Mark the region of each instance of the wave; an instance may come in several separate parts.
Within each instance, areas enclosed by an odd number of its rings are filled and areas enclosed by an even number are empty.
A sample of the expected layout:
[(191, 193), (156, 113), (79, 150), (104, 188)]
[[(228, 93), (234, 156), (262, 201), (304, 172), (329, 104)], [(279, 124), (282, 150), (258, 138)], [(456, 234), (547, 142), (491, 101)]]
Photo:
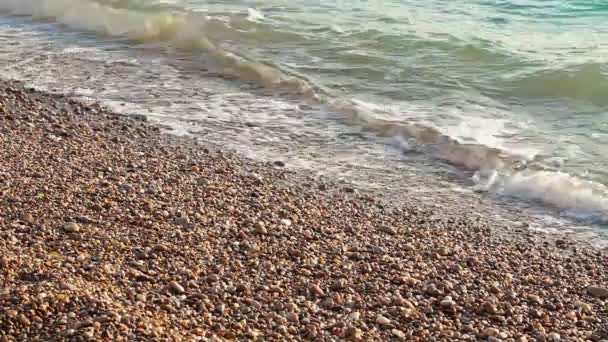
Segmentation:
[[(546, 204), (565, 210), (582, 210), (608, 217), (608, 192), (603, 185), (584, 181), (575, 177), (557, 172), (545, 171), (538, 161), (525, 159), (502, 149), (474, 143), (462, 143), (431, 126), (413, 122), (383, 120), (381, 110), (357, 101), (339, 97), (305, 79), (301, 74), (296, 76), (281, 68), (249, 59), (240, 54), (223, 47), (212, 39), (230, 33), (229, 26), (217, 23), (210, 13), (194, 12), (158, 4), (150, 7), (142, 7), (141, 3), (131, 0), (114, 1), (70, 0), (0, 0), (0, 10), (16, 15), (26, 15), (41, 19), (52, 20), (73, 28), (91, 31), (104, 35), (124, 37), (135, 43), (164, 42), (180, 49), (195, 51), (202, 50), (218, 61), (223, 75), (257, 83), (268, 88), (276, 89), (282, 94), (298, 95), (305, 101), (322, 106), (341, 114), (350, 124), (381, 137), (390, 137), (408, 142), (409, 148), (417, 148), (452, 165), (472, 171), (479, 189), (539, 200)], [(512, 82), (512, 88), (525, 94), (567, 96), (592, 99), (597, 102), (608, 104), (608, 97), (599, 94), (608, 94), (608, 80), (599, 65), (589, 65), (569, 72), (555, 71), (536, 73)], [(260, 12), (250, 10), (242, 15), (220, 14), (234, 21), (245, 20), (261, 21), (264, 17)], [(490, 58), (483, 49), (465, 46), (461, 52), (466, 56), (477, 59)]]
[(579, 178), (562, 172), (536, 171), (537, 172), (518, 172), (506, 178), (502, 187), (502, 191), (506, 194), (540, 201), (546, 205), (548, 205), (577, 214), (585, 213), (598, 215), (603, 220), (608, 219), (608, 187), (602, 184), (585, 180)]
[[(203, 50), (220, 63), (221, 72), (226, 76), (256, 82), (266, 87), (279, 88), (284, 92), (302, 94), (311, 93), (311, 87), (306, 81), (291, 77), (272, 66), (247, 59), (242, 55), (224, 48), (210, 38), (223, 30), (226, 35), (230, 34), (229, 27), (224, 24), (222, 28), (218, 28), (218, 21), (207, 13), (195, 12), (157, 5), (150, 7), (143, 7), (133, 0), (124, 0), (119, 2), (84, 0), (0, 0), (0, 10), (15, 15), (26, 15), (38, 19), (51, 20), (76, 29), (92, 31), (102, 35), (126, 38), (135, 43), (167, 43), (181, 50)], [(216, 14), (216, 18), (228, 16), (234, 21), (247, 20), (253, 16), (256, 21), (264, 17), (258, 12), (250, 11), (242, 16), (233, 14)]]
[(542, 70), (523, 75), (507, 82), (507, 89), (511, 89), (512, 93), (518, 96), (527, 97), (569, 98), (588, 101), (594, 104), (603, 106), (608, 105), (608, 69), (605, 65), (593, 63), (579, 65), (550, 70)]

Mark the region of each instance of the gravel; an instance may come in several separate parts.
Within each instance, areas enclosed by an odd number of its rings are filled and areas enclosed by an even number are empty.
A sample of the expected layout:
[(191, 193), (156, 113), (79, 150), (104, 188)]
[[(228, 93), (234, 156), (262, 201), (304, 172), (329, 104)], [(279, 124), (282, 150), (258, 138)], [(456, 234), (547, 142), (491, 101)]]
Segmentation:
[(608, 336), (608, 258), (602, 252), (569, 244), (542, 244), (533, 239), (507, 239), (496, 233), (490, 219), (481, 219), (462, 210), (436, 209), (431, 213), (416, 206), (392, 207), (377, 199), (355, 191), (331, 191), (326, 183), (305, 185), (289, 181), (286, 168), (254, 163), (224, 151), (196, 145), (193, 141), (165, 137), (156, 127), (141, 120), (116, 115), (95, 103), (81, 103), (60, 95), (50, 95), (27, 89), (15, 82), (0, 82), (0, 337), (4, 340), (384, 340), (598, 341)]

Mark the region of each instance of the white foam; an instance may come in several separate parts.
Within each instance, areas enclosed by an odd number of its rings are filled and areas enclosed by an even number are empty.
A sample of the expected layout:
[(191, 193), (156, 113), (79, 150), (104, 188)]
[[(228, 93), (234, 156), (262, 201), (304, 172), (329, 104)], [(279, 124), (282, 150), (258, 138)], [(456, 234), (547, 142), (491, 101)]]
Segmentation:
[(263, 14), (260, 11), (253, 8), (248, 8), (247, 10), (248, 14), (247, 15), (247, 19), (251, 21), (257, 21), (261, 20), (265, 18)]
[(608, 218), (608, 187), (599, 183), (581, 179), (562, 172), (540, 171), (522, 171), (506, 177), (503, 182), (502, 191), (504, 194), (541, 201), (545, 204), (567, 212), (568, 214), (583, 215), (587, 214), (598, 216), (603, 219)]

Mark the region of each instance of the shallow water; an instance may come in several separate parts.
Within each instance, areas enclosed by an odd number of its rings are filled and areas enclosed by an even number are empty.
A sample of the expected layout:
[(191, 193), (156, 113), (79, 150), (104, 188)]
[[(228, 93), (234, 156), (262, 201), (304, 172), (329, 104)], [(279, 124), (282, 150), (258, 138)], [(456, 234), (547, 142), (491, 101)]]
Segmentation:
[(367, 1), (316, 3), (301, 1), (232, 1), (40, 0), (18, 1), (0, 0), (0, 59), (5, 77), (23, 79), (35, 86), (105, 101), (120, 111), (143, 114), (174, 127), (174, 133), (192, 134), (203, 140), (219, 142), (255, 158), (287, 160), (289, 166), (340, 177), (365, 187), (414, 191), (421, 200), (435, 202), (445, 191), (463, 193), (482, 192), (500, 205), (523, 210), (540, 218), (543, 227), (580, 230), (598, 239), (605, 232), (608, 219), (608, 148), (608, 6), (601, 1)]

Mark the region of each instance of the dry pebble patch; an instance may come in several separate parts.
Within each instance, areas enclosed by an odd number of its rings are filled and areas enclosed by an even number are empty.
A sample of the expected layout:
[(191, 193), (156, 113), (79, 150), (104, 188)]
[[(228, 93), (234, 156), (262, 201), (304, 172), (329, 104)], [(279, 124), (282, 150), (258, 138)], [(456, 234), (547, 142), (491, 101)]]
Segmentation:
[(597, 251), (540, 244), (524, 240), (506, 240), (493, 233), (491, 226), (462, 212), (431, 213), (415, 208), (390, 208), (371, 197), (350, 191), (331, 195), (313, 192), (328, 185), (318, 184), (310, 192), (285, 183), (284, 168), (256, 166), (228, 154), (192, 144), (167, 142), (158, 129), (141, 120), (117, 116), (97, 104), (84, 104), (59, 96), (29, 90), (16, 83), (2, 82), (0, 88), (0, 339), (5, 341), (92, 340), (277, 340), (530, 341), (598, 341), (608, 336), (608, 257)]

